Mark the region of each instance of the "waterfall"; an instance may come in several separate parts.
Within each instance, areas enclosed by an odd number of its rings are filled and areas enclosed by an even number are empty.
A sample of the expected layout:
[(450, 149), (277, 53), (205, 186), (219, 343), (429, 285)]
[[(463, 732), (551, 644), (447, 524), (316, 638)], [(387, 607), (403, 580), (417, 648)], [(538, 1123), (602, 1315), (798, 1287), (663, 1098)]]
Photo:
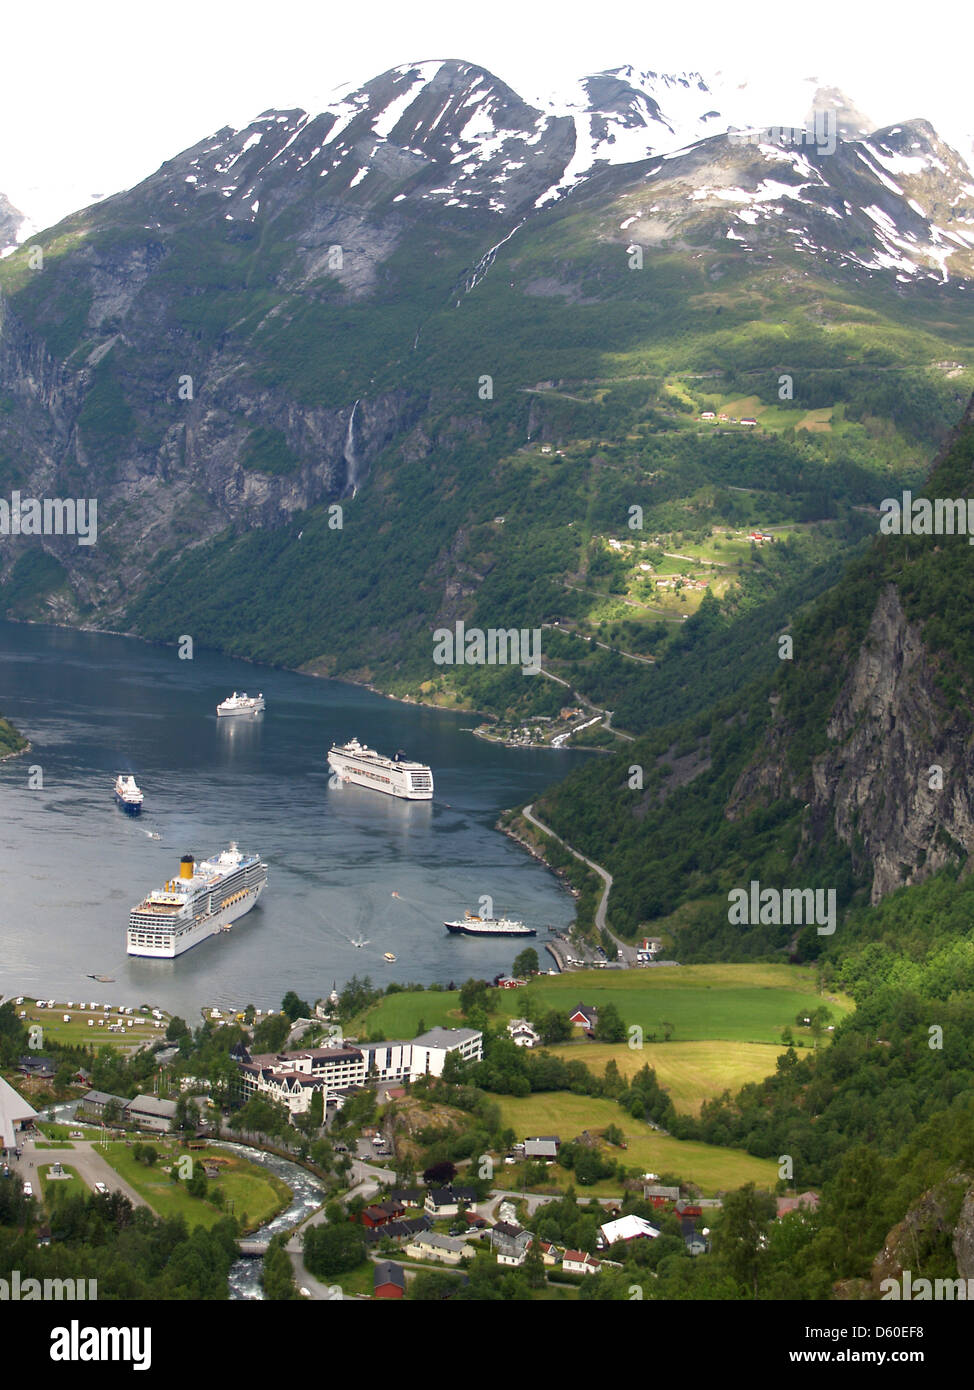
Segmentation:
[(346, 465), (346, 492), (351, 492), (351, 497), (355, 497), (359, 483), (359, 465), (355, 449), (354, 429), (355, 417), (359, 401), (356, 400), (349, 418), (343, 454)]

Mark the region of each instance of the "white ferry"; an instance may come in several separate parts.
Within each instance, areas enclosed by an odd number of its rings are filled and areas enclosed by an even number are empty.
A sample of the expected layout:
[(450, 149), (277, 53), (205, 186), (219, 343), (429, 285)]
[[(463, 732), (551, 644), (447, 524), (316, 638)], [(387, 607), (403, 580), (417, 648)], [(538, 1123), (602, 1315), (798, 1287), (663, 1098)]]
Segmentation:
[(128, 813), (134, 815), (140, 814), (143, 807), (144, 795), (137, 785), (134, 775), (118, 774), (114, 786), (114, 794), (116, 802)]
[(522, 922), (504, 917), (500, 919), (485, 917), (467, 911), (462, 921), (444, 922), (449, 933), (473, 936), (528, 936), (533, 937), (537, 935), (536, 929), (528, 927)]
[(232, 841), (230, 847), (211, 859), (198, 863), (188, 854), (182, 856), (179, 877), (166, 883), (165, 888), (151, 891), (145, 899), (131, 910), (127, 935), (127, 954), (138, 956), (173, 959), (208, 937), (229, 928), (231, 923), (249, 911), (257, 901), (267, 882), (266, 867), (257, 854), (244, 855)]
[(238, 694), (235, 690), (232, 695), (217, 705), (217, 717), (244, 716), (256, 715), (265, 711), (265, 702), (262, 693), (255, 697), (249, 697), (246, 693)]
[(328, 754), (328, 761), (334, 773), (340, 777), (343, 783), (367, 787), (405, 799), (428, 800), (433, 798), (433, 777), (429, 767), (419, 763), (403, 760), (401, 751), (392, 759), (383, 756), (353, 738), (343, 746), (333, 745)]

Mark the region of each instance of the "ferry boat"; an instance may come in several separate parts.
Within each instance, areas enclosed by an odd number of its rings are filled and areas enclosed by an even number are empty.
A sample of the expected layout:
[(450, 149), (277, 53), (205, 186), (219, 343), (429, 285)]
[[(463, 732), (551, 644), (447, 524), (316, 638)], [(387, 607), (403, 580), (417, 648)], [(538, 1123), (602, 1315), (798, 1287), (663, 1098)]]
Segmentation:
[(127, 954), (136, 956), (173, 959), (210, 936), (229, 929), (231, 924), (254, 906), (266, 885), (267, 871), (258, 854), (243, 854), (232, 840), (229, 847), (211, 859), (196, 863), (192, 854), (182, 855), (179, 877), (170, 881), (161, 889), (152, 891), (131, 910), (127, 935)]
[(484, 917), (466, 911), (463, 920), (443, 923), (451, 934), (462, 934), (472, 936), (533, 937), (537, 935), (536, 929), (528, 927), (522, 922), (505, 917), (498, 919), (491, 917)]
[(332, 745), (328, 755), (328, 762), (334, 773), (340, 777), (343, 783), (366, 787), (405, 799), (428, 800), (433, 798), (433, 778), (430, 768), (420, 763), (404, 760), (401, 749), (392, 759), (383, 756), (353, 738), (344, 745)]
[(255, 715), (261, 713), (265, 710), (265, 702), (262, 693), (255, 697), (249, 697), (246, 693), (238, 694), (235, 690), (232, 695), (217, 705), (217, 716), (222, 717)]
[(118, 774), (114, 786), (114, 794), (116, 802), (128, 813), (134, 815), (140, 814), (143, 807), (144, 797), (136, 782), (134, 776), (125, 774)]

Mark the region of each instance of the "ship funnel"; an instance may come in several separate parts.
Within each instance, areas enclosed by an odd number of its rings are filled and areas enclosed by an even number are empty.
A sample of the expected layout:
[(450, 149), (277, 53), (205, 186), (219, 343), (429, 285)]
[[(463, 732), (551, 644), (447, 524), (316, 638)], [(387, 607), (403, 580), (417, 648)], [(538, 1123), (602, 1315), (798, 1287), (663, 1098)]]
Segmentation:
[(194, 871), (194, 856), (191, 854), (185, 854), (181, 857), (180, 866), (180, 877), (184, 879), (192, 879)]

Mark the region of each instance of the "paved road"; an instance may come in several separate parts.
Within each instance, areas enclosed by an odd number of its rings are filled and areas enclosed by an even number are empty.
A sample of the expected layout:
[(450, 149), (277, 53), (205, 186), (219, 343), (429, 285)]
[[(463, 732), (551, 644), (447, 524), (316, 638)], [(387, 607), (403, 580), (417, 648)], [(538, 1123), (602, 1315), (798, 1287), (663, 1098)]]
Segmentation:
[(92, 1190), (96, 1182), (101, 1181), (112, 1191), (120, 1191), (136, 1206), (148, 1207), (148, 1203), (115, 1171), (103, 1156), (98, 1153), (91, 1141), (71, 1141), (72, 1148), (36, 1150), (32, 1142), (22, 1135), (21, 1160), (10, 1159), (10, 1166), (23, 1180), (32, 1182), (36, 1198), (40, 1199), (40, 1186), (36, 1168), (56, 1162), (71, 1166)]
[(533, 803), (525, 806), (522, 813), (526, 819), (537, 828), (554, 839), (579, 860), (588, 866), (602, 878), (604, 885), (603, 892), (595, 914), (595, 924), (600, 930), (604, 930), (622, 953), (624, 962), (629, 966), (636, 965), (636, 952), (634, 947), (628, 945), (613, 934), (606, 921), (607, 905), (614, 878), (603, 868), (574, 849), (550, 828), (533, 815)]

